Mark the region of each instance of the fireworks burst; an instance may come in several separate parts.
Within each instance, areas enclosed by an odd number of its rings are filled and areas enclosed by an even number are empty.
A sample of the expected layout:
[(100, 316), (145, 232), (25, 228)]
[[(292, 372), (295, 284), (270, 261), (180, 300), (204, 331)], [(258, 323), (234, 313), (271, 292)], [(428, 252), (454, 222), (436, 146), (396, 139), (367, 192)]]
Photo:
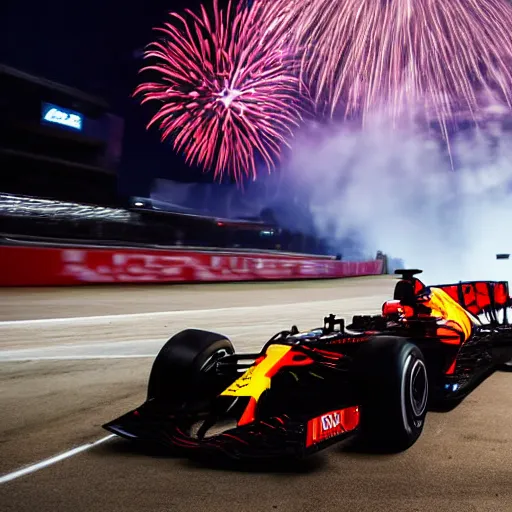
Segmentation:
[(160, 102), (160, 108), (147, 126), (158, 124), (162, 132), (162, 140), (172, 138), (174, 150), (184, 152), (188, 164), (196, 164), (209, 171), (213, 170), (216, 179), (227, 173), (239, 182), (246, 176), (257, 177), (256, 159), (259, 155), (271, 172), (279, 156), (282, 144), (287, 144), (287, 136), (292, 134), (291, 127), (297, 124), (300, 118), (297, 75), (293, 57), (285, 53), (283, 32), (273, 20), (277, 6), (264, 2), (255, 2), (250, 9), (233, 5), (231, 0), (225, 11), (219, 9), (218, 0), (214, 0), (212, 17), (203, 5), (199, 15), (187, 9), (185, 15), (170, 13), (177, 24), (166, 23), (160, 30), (164, 35), (164, 39), (150, 44), (144, 58), (156, 59), (156, 63), (140, 71), (151, 70), (157, 74), (159, 80), (141, 84), (133, 94), (143, 94), (142, 102), (155, 101)]
[(476, 119), (481, 95), (491, 94), (510, 107), (512, 91), (512, 4), (507, 0), (273, 0), (279, 7), (293, 39), (293, 46), (303, 52), (301, 71), (317, 100), (326, 99), (332, 114), (340, 106), (346, 116), (362, 115), (363, 119), (370, 111), (386, 109), (395, 115), (420, 105), (429, 119), (439, 121), (446, 135), (446, 126), (459, 112), (464, 111)]

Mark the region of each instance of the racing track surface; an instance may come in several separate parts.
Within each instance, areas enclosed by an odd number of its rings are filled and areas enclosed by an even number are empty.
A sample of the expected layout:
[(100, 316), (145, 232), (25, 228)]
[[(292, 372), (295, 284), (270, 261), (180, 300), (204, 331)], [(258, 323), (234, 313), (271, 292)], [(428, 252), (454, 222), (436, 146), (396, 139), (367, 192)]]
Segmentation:
[[(187, 327), (201, 327), (221, 331), (231, 337), (237, 349), (256, 349), (274, 333), (295, 323), (302, 329), (321, 325), (325, 313), (378, 312), (383, 301), (390, 296), (394, 282), (389, 276), (338, 281), (190, 286), (88, 287), (84, 288), (3, 290), (0, 296), (0, 380), (1, 392), (0, 476), (107, 436), (99, 425), (144, 401), (147, 380), (154, 355), (172, 332)], [(112, 439), (37, 471), (0, 484), (0, 500), (2, 511), (120, 511), (224, 512), (265, 511), (317, 511), (400, 512), (447, 511), (512, 512), (512, 374), (499, 373), (491, 377), (455, 411), (445, 414), (429, 414), (423, 438), (408, 452), (393, 456), (379, 456), (357, 453), (348, 444), (335, 446), (303, 463), (235, 467), (201, 466), (196, 462), (134, 452), (128, 442)]]

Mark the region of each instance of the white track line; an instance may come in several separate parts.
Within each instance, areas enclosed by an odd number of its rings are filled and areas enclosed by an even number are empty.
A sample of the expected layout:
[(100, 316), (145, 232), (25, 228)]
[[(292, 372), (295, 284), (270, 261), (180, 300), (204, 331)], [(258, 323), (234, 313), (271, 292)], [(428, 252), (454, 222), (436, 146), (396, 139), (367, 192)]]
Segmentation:
[(21, 469), (7, 474), (0, 477), (0, 484), (8, 482), (26, 475), (32, 473), (78, 454), (107, 441), (115, 437), (115, 435), (111, 434), (94, 442), (82, 445), (78, 447), (50, 458), (44, 460)]
[(103, 355), (99, 354), (95, 355), (81, 355), (59, 356), (37, 356), (33, 357), (29, 356), (2, 356), (0, 352), (0, 363), (15, 362), (42, 361), (56, 361), (73, 360), (116, 359), (127, 359), (150, 358), (155, 358), (157, 354), (141, 354), (119, 355)]
[(72, 317), (52, 318), (25, 320), (20, 320), (0, 321), (0, 327), (40, 325), (50, 324), (82, 322), (93, 323), (99, 321), (106, 321), (126, 319), (163, 318), (187, 315), (198, 315), (222, 313), (230, 311), (234, 314), (254, 311), (263, 308), (292, 308), (306, 306), (317, 306), (319, 307), (328, 306), (334, 302), (341, 301), (349, 301), (354, 304), (358, 304), (359, 302), (366, 303), (372, 300), (382, 300), (382, 294), (378, 295), (357, 297), (355, 298), (342, 297), (334, 299), (319, 301), (309, 301), (292, 303), (276, 304), (269, 304), (254, 306), (244, 306), (202, 309), (177, 310), (167, 311), (125, 314)]
[(48, 318), (42, 319), (24, 320), (0, 321), (0, 327), (44, 324), (73, 322), (82, 321), (92, 322), (99, 321), (106, 321), (126, 319), (136, 319), (153, 318), (194, 314), (199, 315), (213, 313), (220, 313), (228, 311), (240, 312), (257, 310), (260, 306), (246, 306), (242, 307), (230, 307), (206, 309), (176, 310), (153, 312), (125, 314), (89, 316), (75, 317)]

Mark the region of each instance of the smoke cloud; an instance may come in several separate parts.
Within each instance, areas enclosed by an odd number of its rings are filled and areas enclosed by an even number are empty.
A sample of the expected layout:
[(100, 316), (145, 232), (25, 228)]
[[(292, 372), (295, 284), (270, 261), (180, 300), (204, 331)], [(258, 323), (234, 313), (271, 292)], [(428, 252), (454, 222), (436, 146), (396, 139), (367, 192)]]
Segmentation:
[(290, 157), (281, 177), (289, 194), (307, 193), (309, 209), (318, 234), (330, 239), (333, 250), (346, 251), (346, 240), (356, 241), (357, 256), (373, 256), (379, 250), (404, 260), (407, 267), (424, 269), (423, 279), (429, 283), (453, 282), (477, 279), (507, 279), (512, 282), (512, 260), (496, 261), (496, 253), (512, 253), (512, 131), (508, 131), (502, 119), (496, 116), (478, 129), (469, 129), (452, 136), (450, 153), (437, 136), (426, 137), (424, 132), (390, 127), (384, 118), (375, 118), (362, 130), (345, 124), (326, 126), (312, 125), (296, 137)]
[(402, 259), (407, 267), (423, 269), (423, 280), (432, 283), (485, 279), (512, 280), (512, 260), (496, 260), (496, 253), (512, 253), (512, 126), (510, 111), (494, 107), (488, 109), (479, 129), (469, 128), (450, 136), (450, 152), (438, 134), (426, 135), (424, 130), (411, 125), (391, 126), (385, 117), (376, 116), (363, 128), (345, 123), (327, 125), (310, 123), (295, 136), (292, 146), (279, 171), (248, 184), (243, 194), (236, 186), (208, 184), (177, 184), (163, 180), (156, 182), (152, 195), (154, 199), (172, 202), (210, 214), (227, 217), (258, 216), (264, 208), (270, 208), (281, 227), (315, 235), (329, 240), (331, 254), (342, 253), (344, 259), (357, 260), (374, 257), (378, 249), (395, 258)]

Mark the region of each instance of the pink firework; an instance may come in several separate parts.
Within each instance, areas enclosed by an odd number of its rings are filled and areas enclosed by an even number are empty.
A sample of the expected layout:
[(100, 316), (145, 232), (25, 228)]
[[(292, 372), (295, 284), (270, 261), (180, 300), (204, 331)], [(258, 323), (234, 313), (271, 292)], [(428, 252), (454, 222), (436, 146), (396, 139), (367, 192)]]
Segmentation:
[(512, 92), (512, 5), (509, 0), (274, 0), (291, 35), (293, 46), (302, 52), (301, 72), (317, 101), (327, 101), (332, 113), (339, 108), (348, 116), (359, 115), (365, 116), (369, 111), (386, 109), (395, 115), (419, 105), (428, 118), (438, 120), (446, 132), (446, 126), (459, 112), (467, 112), (476, 119), (482, 96), (491, 95), (510, 107)]
[[(160, 30), (165, 38), (150, 45), (144, 57), (157, 61), (141, 71), (152, 70), (158, 78), (137, 87), (135, 94), (143, 94), (142, 102), (157, 101), (161, 106), (147, 127), (158, 124), (162, 132), (162, 141), (171, 137), (174, 149), (185, 154), (187, 163), (201, 166), (203, 170), (214, 171), (215, 179), (227, 174), (239, 182), (246, 176), (256, 177), (258, 156), (271, 171), (280, 155), (282, 144), (287, 144), (287, 136), (292, 134), (291, 127), (299, 123), (300, 115), (297, 72), (293, 57), (285, 53), (283, 32), (272, 20), (277, 7), (261, 2), (255, 3), (251, 9), (233, 5), (231, 1), (225, 11), (219, 9), (218, 0), (213, 1), (213, 16), (208, 15), (206, 8), (202, 5), (200, 15), (186, 9), (186, 16), (171, 12), (177, 24), (166, 23)], [(269, 23), (260, 23), (265, 18)]]

